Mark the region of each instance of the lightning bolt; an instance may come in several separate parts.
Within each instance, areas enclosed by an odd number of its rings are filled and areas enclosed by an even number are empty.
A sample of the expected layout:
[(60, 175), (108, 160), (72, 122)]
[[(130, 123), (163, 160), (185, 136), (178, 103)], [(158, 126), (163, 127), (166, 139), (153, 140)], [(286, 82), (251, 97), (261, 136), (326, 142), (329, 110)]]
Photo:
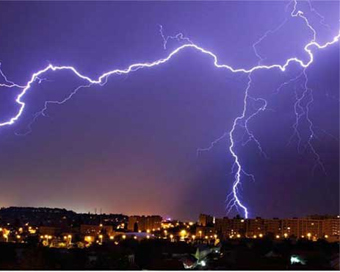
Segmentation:
[(190, 44), (194, 44), (193, 43), (189, 38), (185, 37), (183, 33), (179, 33), (174, 36), (166, 36), (164, 35), (163, 26), (161, 25), (159, 25), (159, 31), (161, 36), (163, 40), (163, 47), (165, 51), (167, 49), (167, 45), (169, 40), (177, 40), (177, 42), (181, 42)]
[[(242, 174), (250, 178), (255, 181), (254, 175), (247, 173), (243, 168), (235, 149), (235, 132), (238, 127), (243, 127), (248, 138), (242, 145), (244, 146), (252, 140), (256, 145), (263, 157), (268, 158), (260, 143), (249, 129), (248, 126), (249, 121), (261, 112), (266, 110), (268, 103), (264, 98), (254, 98), (249, 95), (249, 91), (251, 87), (252, 80), (251, 76), (253, 71), (252, 69), (248, 75), (248, 81), (243, 102), (243, 110), (241, 115), (234, 119), (233, 126), (229, 134), (230, 145), (229, 150), (233, 158), (234, 162), (232, 169), (232, 174), (234, 174), (234, 180), (231, 193), (227, 196), (226, 203), (227, 215), (234, 207), (243, 209), (243, 213), (246, 219), (249, 214), (248, 210), (239, 198), (238, 188), (241, 183), (241, 178)], [(284, 86), (299, 79), (303, 75), (305, 79), (303, 95), (300, 98), (296, 92), (296, 102), (294, 105), (294, 109), (296, 120), (293, 126), (294, 132), (291, 139), (295, 136), (298, 138), (298, 151), (300, 146), (302, 140), (298, 128), (301, 117), (304, 116), (308, 124), (309, 135), (305, 150), (308, 147), (315, 157), (315, 164), (313, 170), (318, 166), (325, 172), (324, 166), (319, 155), (312, 144), (312, 140), (316, 138), (313, 124), (309, 116), (309, 106), (314, 102), (313, 97), (312, 90), (308, 88), (308, 77), (306, 73), (306, 69), (313, 61), (313, 55), (309, 48), (313, 44), (317, 45), (316, 40), (317, 33), (311, 25), (303, 12), (297, 9), (298, 2), (295, 0), (289, 2), (286, 9), (293, 3), (293, 8), (290, 14), (291, 17), (298, 17), (304, 20), (307, 27), (312, 33), (313, 37), (309, 44), (306, 45), (304, 49), (310, 56), (309, 62), (305, 65), (301, 65), (304, 71), (296, 77), (284, 83), (277, 89), (276, 94)], [(265, 59), (257, 50), (257, 46), (270, 35), (274, 34), (284, 26), (288, 20), (286, 18), (275, 28), (268, 31), (253, 44), (253, 50), (257, 58), (259, 59), (257, 67), (263, 67), (262, 64)], [(262, 106), (247, 118), (246, 115), (248, 108), (249, 100), (258, 101), (262, 101)], [(198, 148), (197, 155), (204, 151), (210, 151), (214, 146), (218, 142), (226, 137), (229, 133), (225, 133), (215, 140), (206, 148)], [(325, 18), (314, 9), (310, 1), (308, 1), (309, 6), (311, 11), (315, 13), (321, 19), (320, 23), (324, 26), (330, 29), (329, 25), (324, 23)], [(302, 101), (308, 96), (309, 99), (304, 108), (302, 106)]]
[(3, 79), (5, 83), (0, 83), (0, 87), (12, 88), (16, 87), (17, 88), (23, 89), (27, 86), (22, 86), (15, 83), (9, 80), (8, 79), (1, 69), (1, 62), (0, 65), (0, 75)]
[[(233, 73), (243, 73), (248, 75), (248, 81), (243, 102), (244, 106), (241, 115), (237, 117), (234, 121), (231, 131), (228, 133), (230, 142), (229, 150), (234, 160), (233, 171), (235, 173), (232, 191), (231, 208), (235, 207), (243, 210), (245, 218), (248, 218), (249, 214), (247, 207), (241, 201), (238, 194), (242, 174), (254, 179), (254, 176), (245, 172), (235, 149), (236, 143), (234, 137), (235, 132), (238, 127), (244, 128), (250, 140), (254, 140), (261, 152), (263, 152), (260, 144), (247, 126), (248, 122), (267, 107), (267, 102), (261, 98), (254, 98), (249, 95), (252, 81), (251, 75), (258, 70), (265, 70), (278, 69), (284, 72), (291, 63), (296, 63), (301, 66), (304, 70), (314, 61), (313, 49), (322, 50), (333, 44), (338, 43), (340, 36), (340, 32), (329, 41), (322, 44), (316, 42), (316, 32), (309, 22), (303, 12), (297, 9), (297, 0), (294, 0), (291, 16), (301, 18), (313, 35), (313, 39), (303, 47), (308, 56), (308, 60), (306, 62), (296, 57), (292, 57), (288, 59), (282, 64), (277, 63), (269, 65), (262, 65), (263, 59), (255, 49), (255, 53), (260, 59), (258, 65), (248, 68), (235, 68), (226, 64), (220, 64), (217, 57), (213, 52), (193, 43), (181, 33), (174, 36), (165, 37), (163, 33), (162, 27), (160, 27), (160, 32), (163, 39), (163, 45), (166, 50), (168, 39), (176, 39), (185, 43), (172, 51), (164, 58), (151, 62), (135, 63), (124, 69), (114, 69), (103, 74), (96, 79), (93, 79), (78, 72), (76, 68), (72, 66), (55, 66), (51, 64), (40, 70), (32, 74), (29, 81), (24, 85), (20, 85), (8, 80), (1, 70), (1, 75), (6, 83), (1, 83), (0, 87), (9, 88), (18, 88), (22, 90), (16, 97), (15, 101), (19, 108), (16, 114), (4, 122), (0, 123), (0, 127), (14, 125), (23, 113), (26, 105), (23, 99), (25, 95), (36, 81), (40, 83), (45, 80), (42, 76), (48, 72), (55, 72), (63, 70), (71, 72), (79, 78), (83, 80), (84, 84), (73, 90), (70, 95), (60, 101), (46, 101), (43, 109), (35, 115), (34, 120), (40, 115), (44, 115), (49, 104), (63, 104), (73, 97), (81, 88), (85, 88), (94, 85), (104, 85), (110, 76), (128, 74), (143, 68), (152, 68), (167, 63), (176, 55), (185, 50), (194, 50), (210, 57), (215, 67), (219, 69), (224, 69)], [(307, 105), (303, 110), (309, 124), (310, 139), (307, 144), (314, 152), (316, 156), (317, 154), (311, 143), (312, 140), (315, 136), (312, 123), (309, 117), (309, 106), (313, 101), (310, 90), (307, 85), (309, 79), (305, 79), (305, 90), (303, 98), (310, 96)], [(261, 101), (262, 105), (252, 114), (247, 117), (247, 106), (250, 100), (255, 101)], [(301, 106), (299, 101), (297, 107)], [(277, 31), (280, 27), (272, 31)], [(252, 47), (255, 47), (260, 41)], [(228, 135), (224, 133), (223, 137)], [(316, 161), (319, 162), (319, 156)]]

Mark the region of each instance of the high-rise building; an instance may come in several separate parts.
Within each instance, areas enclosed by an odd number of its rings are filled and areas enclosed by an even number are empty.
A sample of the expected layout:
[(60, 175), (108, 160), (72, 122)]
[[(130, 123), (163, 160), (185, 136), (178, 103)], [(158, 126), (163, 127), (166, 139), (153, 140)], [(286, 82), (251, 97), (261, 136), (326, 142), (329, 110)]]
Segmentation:
[(331, 240), (335, 241), (339, 241), (340, 235), (340, 218), (329, 218), (323, 220), (322, 231), (323, 236), (328, 238)]
[(214, 220), (213, 216), (208, 215), (204, 214), (200, 214), (199, 217), (199, 225), (204, 227), (208, 226), (212, 226), (214, 224)]
[(152, 231), (159, 230), (161, 227), (162, 217), (160, 216), (155, 215), (151, 216), (130, 216), (128, 222), (128, 230), (131, 231), (137, 232), (138, 231)]
[(262, 236), (265, 232), (265, 230), (264, 219), (257, 217), (259, 218), (254, 219), (250, 219), (246, 220), (246, 235), (247, 237)]
[(238, 217), (230, 219), (227, 217), (225, 217), (221, 219), (216, 219), (215, 227), (216, 231), (220, 237), (227, 238), (231, 237), (244, 236), (246, 233), (246, 220)]
[(323, 238), (325, 238), (330, 241), (340, 241), (340, 216), (309, 216), (311, 217), (301, 218), (279, 219), (278, 218), (268, 219), (257, 218), (255, 219), (244, 219), (236, 217), (237, 218), (230, 219), (226, 217), (220, 219), (216, 219), (215, 230), (220, 236), (225, 238), (234, 237), (248, 237), (250, 238), (261, 237), (265, 235), (271, 235), (277, 238), (306, 238), (314, 241)]
[(278, 219), (278, 218), (275, 218), (271, 219), (264, 219), (264, 224), (265, 232), (266, 234), (279, 235), (281, 234), (281, 220)]
[(308, 238), (309, 239), (316, 240), (322, 238), (323, 238), (322, 231), (322, 220), (314, 219), (316, 220), (310, 219), (306, 219), (302, 218), (304, 219), (299, 219), (299, 232), (300, 230), (299, 236)]
[(282, 219), (281, 222), (281, 233), (279, 234), (283, 235), (284, 238), (293, 237), (299, 238), (302, 235), (300, 229), (300, 223), (299, 223), (301, 219), (293, 218), (291, 219)]

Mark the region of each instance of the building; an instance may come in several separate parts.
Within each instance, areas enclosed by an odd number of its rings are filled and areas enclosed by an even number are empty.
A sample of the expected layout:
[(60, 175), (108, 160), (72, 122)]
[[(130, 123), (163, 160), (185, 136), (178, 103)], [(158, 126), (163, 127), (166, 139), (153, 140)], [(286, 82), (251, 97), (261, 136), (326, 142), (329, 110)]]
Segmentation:
[(299, 228), (300, 234), (298, 237), (300, 236), (302, 238), (304, 237), (309, 239), (316, 240), (322, 238), (323, 238), (322, 231), (322, 220), (314, 219), (316, 220), (310, 219), (299, 219)]
[(244, 219), (237, 217), (230, 219), (226, 217), (222, 218), (217, 218), (214, 226), (217, 234), (222, 238), (232, 238), (239, 237), (258, 238), (268, 235), (276, 239), (295, 238), (305, 238), (311, 240), (326, 239), (331, 242), (332, 241), (340, 241), (340, 216), (311, 216), (304, 218), (298, 218), (280, 219), (276, 218), (270, 219), (263, 219), (258, 217), (254, 219)]
[(258, 217), (255, 219), (250, 219), (246, 220), (246, 236), (252, 238), (260, 237), (264, 235), (265, 231), (265, 228), (264, 219)]
[(61, 229), (57, 227), (47, 226), (41, 226), (39, 229), (39, 234), (44, 235), (48, 235), (55, 236), (60, 234), (61, 233)]
[(200, 239), (209, 238), (213, 238), (216, 233), (217, 233), (214, 227), (201, 226), (197, 226), (196, 229), (196, 238)]
[(80, 228), (80, 233), (85, 236), (95, 236), (99, 234), (106, 234), (109, 236), (113, 234), (113, 228), (112, 226), (96, 225), (81, 225)]
[(264, 219), (264, 223), (265, 233), (267, 235), (273, 235), (278, 236), (276, 235), (281, 235), (281, 229), (282, 231), (281, 225), (282, 221), (277, 218), (272, 218), (274, 219)]
[(324, 237), (325, 238), (330, 241), (339, 241), (340, 235), (340, 219), (338, 218), (327, 218), (329, 219), (324, 219), (322, 223), (323, 223), (322, 228), (322, 234)]
[(146, 231), (150, 232), (151, 231), (160, 230), (161, 226), (162, 218), (161, 216), (154, 215), (152, 216), (130, 216), (128, 222), (128, 230), (131, 231), (135, 232), (142, 231)]
[(222, 238), (229, 238), (245, 236), (246, 234), (247, 225), (247, 220), (243, 219), (244, 218), (237, 217), (230, 219), (227, 217), (225, 217), (221, 219), (216, 219), (215, 228), (218, 235)]
[(299, 224), (300, 219), (294, 218), (290, 219), (285, 219), (281, 220), (281, 232), (279, 235), (283, 236), (285, 238), (293, 237), (298, 238), (300, 238), (302, 234), (301, 235), (300, 226), (300, 222)]
[(206, 227), (207, 226), (211, 226), (215, 223), (214, 221), (214, 217), (209, 215), (204, 214), (200, 214), (199, 217), (199, 222), (198, 222), (200, 226)]

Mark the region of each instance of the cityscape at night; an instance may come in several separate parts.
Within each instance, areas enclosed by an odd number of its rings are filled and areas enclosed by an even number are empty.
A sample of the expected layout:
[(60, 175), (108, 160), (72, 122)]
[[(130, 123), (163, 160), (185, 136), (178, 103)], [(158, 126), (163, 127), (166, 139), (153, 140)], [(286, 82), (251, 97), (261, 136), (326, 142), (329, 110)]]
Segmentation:
[(75, 0), (0, 0), (0, 269), (9, 270), (340, 270), (340, 1), (336, 0), (221, 0), (186, 1), (166, 0)]
[[(280, 218), (264, 219), (259, 217), (254, 219), (245, 219), (239, 216), (232, 218), (218, 218), (201, 213), (196, 221), (185, 222), (156, 215), (130, 216), (119, 214), (96, 214), (92, 213), (80, 214), (65, 209), (10, 207), (0, 209), (0, 269), (7, 269), (168, 269), (281, 269), (339, 269), (339, 261), (338, 246), (340, 234), (340, 216), (323, 215), (313, 215), (300, 218), (278, 219)], [(74, 262), (75, 258), (81, 258), (82, 262)]]

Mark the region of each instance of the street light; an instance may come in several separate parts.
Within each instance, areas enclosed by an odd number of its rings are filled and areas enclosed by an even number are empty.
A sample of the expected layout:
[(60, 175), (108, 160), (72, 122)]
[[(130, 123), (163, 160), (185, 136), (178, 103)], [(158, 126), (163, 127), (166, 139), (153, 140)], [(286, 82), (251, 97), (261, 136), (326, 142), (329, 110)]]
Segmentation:
[(72, 243), (72, 235), (68, 235), (69, 243)]
[(184, 230), (181, 230), (180, 234), (182, 237), (186, 236), (187, 233), (186, 230), (182, 229)]

